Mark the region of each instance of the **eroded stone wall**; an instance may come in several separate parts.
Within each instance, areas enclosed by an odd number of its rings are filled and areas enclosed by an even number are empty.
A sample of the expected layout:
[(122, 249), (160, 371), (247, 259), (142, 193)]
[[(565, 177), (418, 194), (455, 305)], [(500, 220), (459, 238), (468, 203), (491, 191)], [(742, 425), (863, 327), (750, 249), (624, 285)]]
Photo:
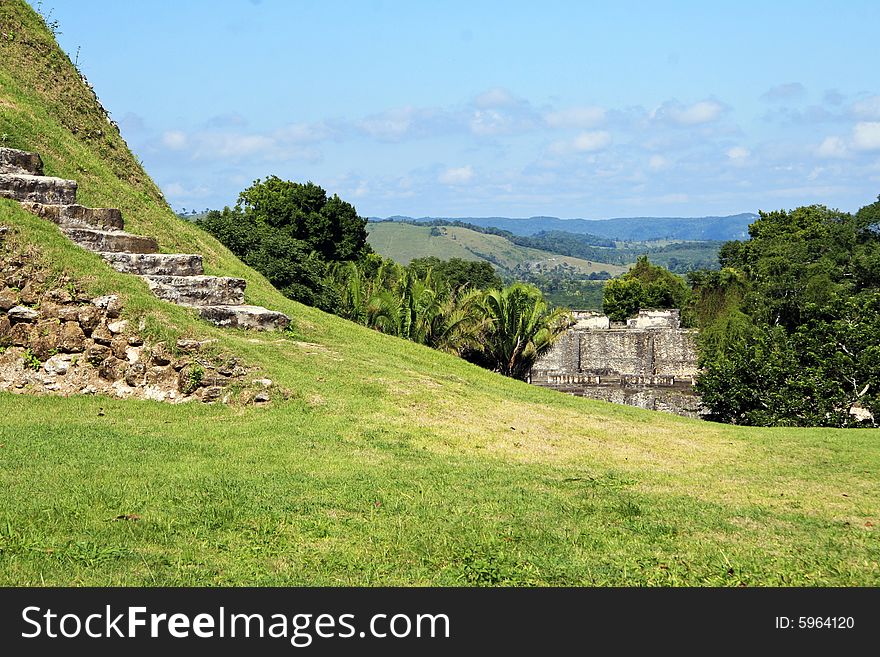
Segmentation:
[(212, 341), (178, 340), (172, 344), (144, 340), (141, 327), (124, 318), (124, 308), (116, 295), (92, 298), (84, 294), (68, 275), (50, 276), (37, 249), (8, 240), (9, 231), (0, 226), (0, 390), (16, 393), (57, 394), (106, 394), (121, 398), (136, 398), (170, 402), (264, 402), (280, 394), (268, 379), (256, 379), (234, 355), (217, 352)]
[(575, 313), (576, 322), (532, 368), (530, 381), (535, 384), (553, 388), (567, 393), (690, 416), (698, 416), (700, 412), (699, 400), (693, 390), (693, 381), (698, 372), (694, 330), (680, 328), (678, 311), (652, 311), (643, 311), (625, 324), (610, 323), (606, 317), (591, 313)]

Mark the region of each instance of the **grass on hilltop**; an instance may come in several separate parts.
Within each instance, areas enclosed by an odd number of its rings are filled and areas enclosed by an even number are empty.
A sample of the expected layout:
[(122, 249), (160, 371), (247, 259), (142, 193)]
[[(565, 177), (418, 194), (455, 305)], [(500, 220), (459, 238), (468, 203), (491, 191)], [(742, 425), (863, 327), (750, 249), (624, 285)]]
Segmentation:
[(485, 260), (499, 266), (504, 273), (528, 267), (532, 268), (551, 269), (563, 266), (573, 273), (581, 275), (605, 271), (613, 275), (625, 273), (629, 267), (577, 258), (517, 245), (502, 236), (479, 232), (458, 226), (420, 226), (399, 222), (371, 222), (368, 226), (369, 235), (368, 242), (376, 252), (403, 264), (407, 264), (413, 259), (433, 256), (446, 260), (457, 257), (466, 260)]
[(266, 408), (191, 404), (182, 406), (96, 397), (30, 397), (0, 393), (0, 585), (843, 585), (880, 585), (880, 486), (880, 430), (756, 429), (718, 425), (563, 395), (497, 376), (451, 356), (375, 332), (285, 299), (208, 235), (175, 216), (104, 116), (45, 27), (26, 4), (8, 0), (0, 4), (0, 135), (5, 145), (40, 151), (50, 174), (78, 179), (83, 203), (121, 207), (131, 231), (158, 236), (163, 250), (203, 253), (209, 273), (246, 277), (248, 301), (289, 313), (296, 323), (293, 332), (255, 334), (211, 328), (186, 310), (154, 299), (140, 279), (115, 273), (95, 256), (72, 246), (54, 226), (0, 201), (0, 223), (12, 226), (16, 238), (39, 245), (49, 267), (66, 269), (95, 292), (118, 291), (130, 316), (146, 317), (156, 335), (210, 337), (292, 394)]

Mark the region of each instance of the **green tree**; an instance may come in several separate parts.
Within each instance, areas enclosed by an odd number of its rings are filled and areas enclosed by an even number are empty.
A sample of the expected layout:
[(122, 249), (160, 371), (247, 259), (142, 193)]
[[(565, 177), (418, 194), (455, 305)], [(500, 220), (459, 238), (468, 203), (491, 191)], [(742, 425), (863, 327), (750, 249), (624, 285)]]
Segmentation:
[(523, 379), (527, 375), (538, 356), (549, 348), (556, 339), (570, 324), (570, 314), (560, 309), (550, 310), (538, 289), (527, 284), (516, 284), (502, 289), (494, 289), (487, 292), (476, 302), (488, 322), (482, 338), (481, 355), (495, 371), (514, 378)]
[(763, 212), (749, 228), (750, 240), (726, 243), (718, 254), (723, 270), (710, 276), (704, 272), (693, 277), (696, 306), (701, 319), (700, 362), (703, 372), (696, 386), (713, 419), (740, 424), (850, 426), (861, 422), (849, 410), (857, 405), (880, 417), (880, 346), (876, 337), (880, 334), (880, 234), (877, 230), (880, 204), (874, 203), (853, 215), (817, 205), (787, 211)]
[(635, 315), (641, 308), (686, 308), (690, 298), (690, 290), (684, 279), (670, 272), (661, 266), (651, 264), (647, 256), (643, 255), (638, 257), (634, 266), (624, 275), (607, 283), (604, 290), (603, 303), (603, 311), (614, 321), (623, 321), (628, 317)]
[(446, 261), (441, 260), (435, 256), (414, 259), (406, 266), (423, 277), (430, 270), (435, 280), (443, 282), (453, 291), (466, 287), (472, 290), (476, 289), (483, 290), (500, 287), (503, 283), (493, 267), (489, 262), (481, 260), (475, 261), (458, 258), (452, 258)]
[(271, 283), (289, 298), (333, 312), (338, 308), (339, 300), (334, 288), (326, 282), (330, 263), (349, 261), (368, 256), (371, 251), (366, 242), (366, 220), (358, 216), (353, 206), (336, 196), (328, 198), (324, 190), (311, 182), (304, 184), (287, 181), (272, 176), (263, 181), (258, 180), (241, 193), (235, 207), (207, 213), (197, 224), (213, 235), (246, 263), (264, 274)]
[(625, 321), (629, 317), (636, 314), (642, 305), (644, 291), (642, 283), (637, 279), (616, 278), (609, 281), (604, 287), (603, 300), (603, 312), (613, 321)]

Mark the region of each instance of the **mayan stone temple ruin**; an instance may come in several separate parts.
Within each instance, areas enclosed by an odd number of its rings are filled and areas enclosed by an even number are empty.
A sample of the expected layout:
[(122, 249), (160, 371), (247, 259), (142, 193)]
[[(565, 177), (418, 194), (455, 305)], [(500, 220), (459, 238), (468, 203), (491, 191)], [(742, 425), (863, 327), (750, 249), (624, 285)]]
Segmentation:
[(551, 350), (537, 361), (530, 374), (530, 382), (571, 394), (693, 417), (700, 417), (700, 402), (693, 389), (694, 379), (698, 372), (694, 330), (681, 328), (679, 309), (666, 310), (641, 310), (637, 316), (624, 322), (611, 322), (607, 316), (592, 311), (573, 311), (574, 323), (558, 340)]

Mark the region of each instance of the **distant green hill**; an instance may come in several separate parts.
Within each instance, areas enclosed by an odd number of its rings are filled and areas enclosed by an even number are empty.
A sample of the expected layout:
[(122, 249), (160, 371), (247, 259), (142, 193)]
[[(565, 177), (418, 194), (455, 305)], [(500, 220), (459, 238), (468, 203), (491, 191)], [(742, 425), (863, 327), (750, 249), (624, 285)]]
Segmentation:
[(369, 235), (368, 241), (375, 251), (405, 265), (415, 258), (434, 256), (442, 259), (459, 258), (467, 260), (485, 260), (495, 265), (501, 274), (511, 276), (518, 273), (563, 271), (579, 275), (587, 275), (604, 271), (614, 276), (627, 270), (627, 266), (584, 259), (517, 245), (502, 236), (482, 233), (462, 227), (452, 226), (430, 227), (397, 222), (370, 222), (368, 226)]
[[(477, 217), (439, 218), (444, 220), (464, 222), (483, 227), (494, 227), (509, 231), (513, 234), (527, 236), (542, 232), (555, 231), (584, 234), (624, 241), (647, 241), (665, 239), (693, 241), (718, 240), (722, 241), (747, 238), (748, 225), (757, 220), (757, 215), (751, 212), (727, 216), (683, 217), (639, 217), (617, 218), (603, 220), (567, 219), (541, 216), (526, 218), (492, 217)], [(410, 221), (429, 222), (438, 218), (432, 217), (413, 218), (401, 216), (388, 217), (396, 221)]]

